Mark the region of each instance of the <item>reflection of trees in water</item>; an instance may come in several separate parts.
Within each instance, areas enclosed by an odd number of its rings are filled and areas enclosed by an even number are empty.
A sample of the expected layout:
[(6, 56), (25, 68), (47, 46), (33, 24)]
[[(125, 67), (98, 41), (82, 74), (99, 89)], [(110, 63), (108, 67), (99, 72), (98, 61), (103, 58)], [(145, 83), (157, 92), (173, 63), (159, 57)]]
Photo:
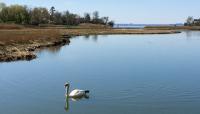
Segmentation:
[(54, 47), (50, 47), (46, 49), (45, 50), (49, 52), (54, 54), (59, 52), (60, 51), (62, 46), (56, 46)]
[(98, 35), (93, 35), (92, 37), (93, 41), (97, 42), (98, 40)]
[(63, 46), (54, 46), (52, 47), (47, 47), (39, 49), (38, 52), (40, 53), (44, 51), (46, 51), (53, 54), (59, 53), (62, 47)]
[(59, 53), (62, 47), (70, 44), (70, 42), (69, 42), (65, 44), (62, 44), (55, 46), (43, 47), (38, 49), (37, 52), (40, 53), (44, 51), (54, 54)]
[(110, 35), (85, 35), (82, 37), (77, 36), (79, 37), (73, 37), (70, 39), (81, 38), (82, 38), (88, 41), (91, 40), (95, 42), (98, 42), (99, 36), (101, 38), (105, 38), (109, 36)]
[(200, 32), (198, 31), (185, 31), (186, 36), (187, 40), (200, 40)]
[(96, 42), (98, 39), (98, 35), (85, 35), (84, 38), (85, 40), (89, 40), (91, 37), (93, 40), (94, 41)]
[(189, 39), (192, 35), (191, 31), (187, 31), (185, 32), (186, 34), (186, 38)]
[(86, 40), (90, 40), (90, 38), (94, 40), (93, 41), (97, 42), (98, 40), (98, 35), (85, 35), (84, 38)]
[(84, 38), (88, 40), (89, 40), (90, 36), (91, 35), (85, 35)]
[[(99, 35), (86, 35), (85, 34), (84, 39), (89, 40), (91, 39), (95, 42), (97, 42), (99, 37)], [(103, 38), (107, 37), (109, 35), (100, 35), (104, 37)]]

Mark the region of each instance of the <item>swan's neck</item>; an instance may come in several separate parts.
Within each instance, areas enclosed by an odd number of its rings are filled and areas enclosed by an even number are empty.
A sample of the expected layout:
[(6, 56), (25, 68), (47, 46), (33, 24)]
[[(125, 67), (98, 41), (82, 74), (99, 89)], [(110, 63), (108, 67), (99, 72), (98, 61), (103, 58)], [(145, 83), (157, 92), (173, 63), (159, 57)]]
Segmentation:
[(66, 88), (66, 95), (69, 96), (69, 90), (70, 86), (69, 84)]
[(66, 97), (66, 99), (65, 110), (68, 111), (69, 109), (69, 97)]

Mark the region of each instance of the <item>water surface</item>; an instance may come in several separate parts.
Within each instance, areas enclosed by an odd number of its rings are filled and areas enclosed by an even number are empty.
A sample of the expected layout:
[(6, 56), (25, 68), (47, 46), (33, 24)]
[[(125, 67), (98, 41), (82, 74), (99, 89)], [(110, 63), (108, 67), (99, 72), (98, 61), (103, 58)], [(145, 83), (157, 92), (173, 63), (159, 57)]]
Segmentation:
[[(72, 38), (69, 46), (53, 48), (38, 52), (38, 59), (29, 62), (23, 61), (8, 63), (0, 63), (0, 114), (73, 114), (140, 114), (196, 114), (200, 113), (200, 57), (200, 32), (190, 31), (192, 32), (184, 32), (180, 34), (160, 35), (122, 35), (100, 36), (80, 37)], [(75, 102), (70, 99), (66, 102), (64, 94), (65, 90), (63, 86), (66, 81), (71, 83), (71, 89), (77, 88), (90, 90), (90, 98), (81, 100)], [(68, 104), (69, 110), (65, 109)]]

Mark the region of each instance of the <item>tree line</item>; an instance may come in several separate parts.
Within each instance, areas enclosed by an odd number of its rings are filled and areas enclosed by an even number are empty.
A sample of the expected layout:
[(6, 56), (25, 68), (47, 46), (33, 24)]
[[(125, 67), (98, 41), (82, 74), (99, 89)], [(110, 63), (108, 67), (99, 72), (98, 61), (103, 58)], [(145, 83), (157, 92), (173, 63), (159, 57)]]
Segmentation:
[(78, 25), (82, 23), (87, 23), (100, 24), (112, 26), (114, 25), (114, 21), (110, 21), (109, 18), (110, 17), (100, 17), (98, 11), (93, 12), (92, 15), (89, 13), (85, 13), (84, 16), (82, 16), (66, 11), (62, 12), (56, 11), (55, 7), (52, 6), (49, 10), (47, 8), (41, 7), (30, 8), (26, 6), (18, 5), (14, 5), (6, 6), (6, 4), (2, 3), (0, 3), (0, 23), (12, 23), (28, 25), (35, 25), (46, 24), (65, 25)]
[(189, 16), (184, 24), (186, 26), (200, 26), (200, 19), (195, 19), (191, 16)]

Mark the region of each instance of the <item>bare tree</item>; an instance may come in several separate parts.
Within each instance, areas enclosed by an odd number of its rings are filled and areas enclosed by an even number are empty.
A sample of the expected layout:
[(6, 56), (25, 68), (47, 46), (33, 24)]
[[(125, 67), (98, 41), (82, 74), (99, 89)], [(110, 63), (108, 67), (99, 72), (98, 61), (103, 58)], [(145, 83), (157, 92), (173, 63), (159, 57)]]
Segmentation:
[(62, 20), (62, 13), (58, 12), (55, 12), (54, 15), (54, 24), (62, 24), (63, 23)]
[(95, 24), (98, 23), (99, 17), (99, 13), (100, 12), (97, 11), (93, 12), (93, 21)]
[(6, 5), (5, 3), (0, 3), (0, 11), (7, 6)]
[(109, 17), (104, 17), (102, 18), (105, 25), (107, 25), (109, 20)]
[(84, 15), (84, 19), (85, 23), (89, 23), (91, 21), (91, 17), (89, 13), (85, 13)]
[(50, 9), (50, 23), (54, 23), (54, 15), (55, 13), (54, 12), (56, 11), (54, 6), (53, 5)]
[(193, 24), (194, 20), (192, 16), (189, 16), (186, 21), (186, 23), (189, 27), (190, 26)]
[(34, 8), (31, 13), (31, 24), (37, 25), (40, 24), (47, 24), (49, 21), (49, 13), (47, 9), (45, 8)]
[(109, 23), (108, 21), (108, 25), (111, 27), (114, 27), (115, 23), (114, 21), (110, 21)]

